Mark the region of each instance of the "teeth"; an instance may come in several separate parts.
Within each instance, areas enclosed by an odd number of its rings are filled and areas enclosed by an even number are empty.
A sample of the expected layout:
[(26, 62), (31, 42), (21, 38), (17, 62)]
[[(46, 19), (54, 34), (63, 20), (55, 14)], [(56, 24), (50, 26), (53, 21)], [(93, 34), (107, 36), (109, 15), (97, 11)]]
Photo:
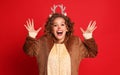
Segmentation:
[(62, 34), (64, 32), (61, 31), (57, 31), (57, 34)]
[(63, 32), (61, 31), (56, 31), (59, 32)]

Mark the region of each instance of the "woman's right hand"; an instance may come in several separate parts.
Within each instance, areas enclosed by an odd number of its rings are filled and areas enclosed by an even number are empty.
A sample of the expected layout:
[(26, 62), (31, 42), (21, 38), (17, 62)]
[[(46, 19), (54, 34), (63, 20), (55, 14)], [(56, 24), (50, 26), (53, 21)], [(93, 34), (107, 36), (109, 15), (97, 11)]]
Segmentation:
[(32, 18), (32, 20), (28, 19), (26, 22), (25, 26), (24, 24), (25, 27), (28, 31), (30, 37), (35, 38), (36, 38), (36, 37), (38, 33), (41, 29), (41, 26), (39, 29), (35, 30), (34, 26), (34, 22)]

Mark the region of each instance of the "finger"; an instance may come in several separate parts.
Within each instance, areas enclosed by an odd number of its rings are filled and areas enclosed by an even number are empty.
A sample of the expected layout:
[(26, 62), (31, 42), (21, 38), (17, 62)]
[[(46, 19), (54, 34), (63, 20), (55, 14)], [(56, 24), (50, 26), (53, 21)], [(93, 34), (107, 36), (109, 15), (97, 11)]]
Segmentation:
[(29, 23), (28, 20), (26, 22), (28, 27)]
[(92, 31), (93, 32), (97, 27), (96, 25)]
[(29, 26), (31, 27), (32, 25), (31, 21), (32, 20), (28, 19)]
[(34, 22), (32, 18), (32, 27), (34, 27)]
[(81, 29), (82, 33), (85, 33), (85, 31), (83, 30), (84, 29), (80, 27), (80, 31)]
[(96, 21), (94, 21), (90, 28), (91, 31), (95, 31), (94, 30), (96, 26), (94, 25), (96, 25)]
[(87, 28), (87, 29), (90, 28), (91, 24), (92, 24), (92, 20), (91, 20)]
[(27, 19), (26, 24), (27, 22), (27, 27), (30, 28), (29, 21)]
[(36, 31), (39, 32), (42, 28), (41, 27)]
[(96, 24), (96, 21), (94, 21), (91, 26), (91, 28), (94, 28)]
[(24, 25), (27, 30), (29, 31), (29, 28), (25, 25)]

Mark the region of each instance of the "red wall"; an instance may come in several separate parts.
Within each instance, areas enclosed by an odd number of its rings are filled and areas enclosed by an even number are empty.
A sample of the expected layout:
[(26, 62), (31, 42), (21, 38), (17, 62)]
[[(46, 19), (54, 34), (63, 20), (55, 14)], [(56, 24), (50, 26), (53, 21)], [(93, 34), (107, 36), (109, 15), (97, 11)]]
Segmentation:
[[(82, 75), (120, 75), (119, 66), (120, 68), (120, 49), (119, 45), (120, 41), (120, 24), (118, 23), (118, 19), (120, 16), (118, 13), (120, 13), (118, 9), (119, 9), (119, 0), (0, 0), (0, 75), (38, 75), (38, 69), (37, 64), (35, 58), (32, 58), (24, 54), (22, 47), (25, 41), (26, 35), (27, 35), (27, 31), (24, 26), (25, 22), (28, 18), (33, 18), (35, 22), (35, 27), (37, 28), (41, 26), (43, 27), (46, 20), (51, 11), (50, 12), (50, 8), (53, 4), (57, 4), (62, 3), (67, 7), (66, 12), (67, 12), (69, 17), (75, 22), (75, 34), (81, 37), (82, 39), (81, 31), (78, 29), (81, 27), (86, 28), (90, 20), (96, 20), (98, 28), (94, 31), (94, 36), (97, 42), (99, 50), (99, 53), (97, 57), (92, 59), (85, 59), (81, 62), (79, 70), (79, 74)], [(43, 29), (39, 34), (40, 37), (43, 33)]]

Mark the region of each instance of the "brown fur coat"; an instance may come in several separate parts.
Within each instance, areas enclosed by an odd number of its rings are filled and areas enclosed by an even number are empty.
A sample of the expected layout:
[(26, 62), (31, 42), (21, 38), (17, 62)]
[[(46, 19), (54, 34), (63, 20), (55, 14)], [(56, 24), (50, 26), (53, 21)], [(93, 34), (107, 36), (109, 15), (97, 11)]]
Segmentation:
[[(63, 43), (65, 44), (65, 45), (70, 55), (71, 59), (71, 75), (78, 75), (78, 71), (80, 62), (83, 58), (95, 57), (96, 56), (98, 52), (97, 50), (97, 46), (94, 39), (93, 38), (85, 40), (84, 41), (83, 43), (80, 38), (75, 36), (70, 36), (68, 39), (67, 37)], [(55, 41), (49, 36), (42, 36), (40, 39), (36, 39), (38, 40), (32, 38), (28, 36), (26, 39), (25, 43), (23, 47), (25, 53), (32, 56), (35, 56), (38, 62), (39, 68), (39, 75), (47, 75), (47, 62), (49, 53), (53, 46)]]

